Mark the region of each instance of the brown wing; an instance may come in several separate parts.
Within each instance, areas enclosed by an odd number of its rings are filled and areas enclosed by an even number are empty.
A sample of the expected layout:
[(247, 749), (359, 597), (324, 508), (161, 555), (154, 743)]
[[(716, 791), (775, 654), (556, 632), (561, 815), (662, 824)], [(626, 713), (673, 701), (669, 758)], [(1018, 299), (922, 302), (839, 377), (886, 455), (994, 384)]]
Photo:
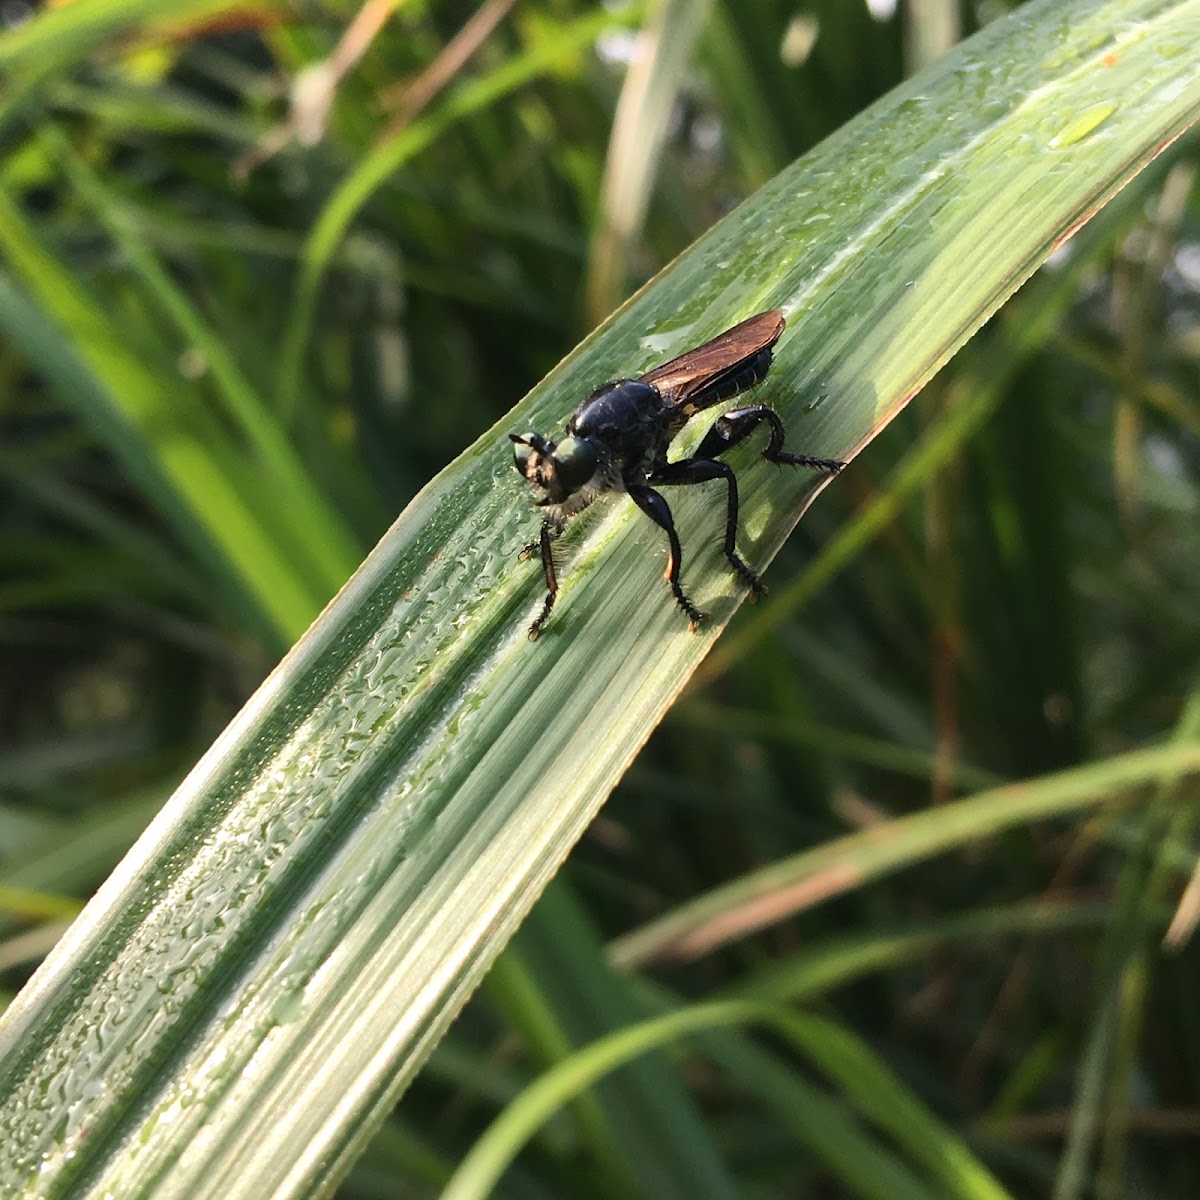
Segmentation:
[(764, 311), (749, 318), (700, 346), (644, 374), (639, 380), (655, 386), (667, 402), (682, 405), (699, 393), (711, 390), (720, 391), (719, 384), (727, 377), (735, 376), (748, 361), (773, 346), (785, 328), (785, 318), (779, 309)]

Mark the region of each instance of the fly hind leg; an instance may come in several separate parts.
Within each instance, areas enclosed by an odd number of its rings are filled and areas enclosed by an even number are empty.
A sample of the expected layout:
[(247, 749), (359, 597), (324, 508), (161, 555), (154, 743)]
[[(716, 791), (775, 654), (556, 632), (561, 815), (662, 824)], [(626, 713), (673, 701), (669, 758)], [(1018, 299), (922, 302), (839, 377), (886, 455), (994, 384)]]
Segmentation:
[(762, 453), (762, 457), (774, 463), (807, 467), (830, 473), (837, 473), (846, 465), (842, 461), (796, 454), (782, 450), (785, 432), (782, 420), (775, 411), (762, 404), (732, 409), (717, 419), (699, 445), (694, 455), (694, 459), (715, 459), (744, 440), (761, 423), (766, 422), (770, 430), (767, 444)]

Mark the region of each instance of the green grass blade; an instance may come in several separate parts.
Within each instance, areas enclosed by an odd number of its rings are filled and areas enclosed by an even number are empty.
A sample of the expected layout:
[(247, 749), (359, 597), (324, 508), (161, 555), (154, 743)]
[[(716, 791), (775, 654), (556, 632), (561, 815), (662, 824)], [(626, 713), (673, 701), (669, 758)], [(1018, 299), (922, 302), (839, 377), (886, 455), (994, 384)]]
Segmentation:
[[(899, 1152), (886, 1145), (850, 1112), (842, 1098), (813, 1083), (795, 1062), (763, 1050), (744, 1031), (729, 1027), (698, 1031), (696, 1045), (730, 1074), (738, 1088), (755, 1097), (770, 1113), (774, 1120), (804, 1146), (813, 1160), (836, 1178), (839, 1193), (863, 1200), (930, 1200), (930, 1187), (901, 1158)], [(773, 1031), (784, 1040), (788, 1034), (783, 1012)]]
[(944, 1188), (946, 1194), (960, 1200), (1011, 1200), (1010, 1195), (970, 1153), (960, 1139), (933, 1117), (912, 1092), (852, 1033), (831, 1021), (808, 1014), (790, 1013), (778, 1017), (775, 1026), (849, 1095), (859, 1108), (875, 1123), (909, 1151)]
[[(558, 1108), (596, 1082), (650, 1050), (668, 1046), (680, 1038), (762, 1023), (790, 1042), (841, 1084), (870, 1118), (890, 1134), (953, 1195), (974, 1200), (1004, 1200), (1008, 1195), (956, 1137), (938, 1122), (913, 1094), (849, 1033), (832, 1023), (812, 1016), (746, 1002), (728, 1001), (696, 1005), (639, 1023), (597, 1040), (540, 1077), (518, 1098), (477, 1142), (443, 1192), (441, 1200), (480, 1200), (488, 1195), (518, 1151)], [(786, 1094), (782, 1109), (802, 1117), (801, 1134), (814, 1154), (835, 1168), (856, 1194), (873, 1197), (920, 1196), (924, 1194), (910, 1174), (844, 1112), (795, 1074), (780, 1080), (781, 1071), (757, 1067), (754, 1072), (758, 1088), (774, 1077)]]
[(79, 56), (101, 39), (159, 16), (176, 18), (216, 12), (235, 6), (227, 0), (83, 0), (79, 3), (48, 9), (26, 23), (17, 23), (0, 38), (0, 67), (13, 71), (43, 65), (48, 58), (66, 61)]
[[(491, 430), (418, 495), (360, 570), (201, 762), (6, 1015), (0, 1030), (0, 1188), (40, 1196), (134, 1195), (154, 1189), (195, 1199), (327, 1193), (348, 1167), (742, 600), (721, 559), (711, 495), (681, 494), (675, 512), (687, 549), (684, 581), (715, 619), (691, 636), (657, 577), (665, 554), (626, 503), (609, 504), (566, 550), (561, 605), (541, 642), (530, 647), (523, 629), (541, 601), (536, 569), (513, 561), (534, 526), (502, 438), (510, 428), (556, 428), (596, 381), (644, 369), (759, 309), (780, 304), (792, 320), (760, 397), (778, 407), (798, 449), (842, 456), (866, 442), (1063, 238), (1200, 113), (1200, 75), (1186, 49), (1200, 40), (1198, 0), (1052, 3), (1023, 6), (863, 114), (719, 224), (556, 369), (504, 423)], [(752, 466), (749, 450), (733, 463), (744, 469), (742, 548), (754, 565), (766, 564), (800, 518), (812, 481)], [(1108, 772), (1111, 787), (1184, 762), (1152, 750)]]
[(302, 387), (303, 363), (321, 282), (354, 217), (397, 169), (430, 145), (454, 124), (481, 111), (518, 88), (559, 67), (593, 44), (604, 31), (629, 24), (640, 8), (635, 3), (617, 12), (598, 11), (541, 34), (536, 44), (483, 77), (462, 85), (435, 109), (372, 150), (337, 189), (317, 221), (302, 254), (301, 270), (281, 350), (279, 401), (285, 413), (293, 410)]
[[(29, 362), (102, 438), (142, 490), (168, 518), (200, 563), (209, 569), (219, 603), (236, 612), (269, 643), (286, 645), (303, 631), (324, 598), (308, 589), (284, 560), (276, 541), (267, 535), (228, 476), (229, 455), (213, 453), (214, 434), (200, 411), (177, 402), (184, 382), (177, 380), (177, 391), (140, 361), (97, 302), (37, 244), (31, 229), (0, 190), (0, 245), (7, 244), (22, 273), (24, 288), (0, 270), (0, 326)], [(33, 287), (42, 292), (50, 313), (35, 305), (27, 294)]]
[(43, 135), (49, 151), (62, 165), (75, 189), (104, 225), (153, 300), (192, 350), (201, 353), (229, 419), (243, 432), (257, 471), (269, 478), (272, 506), (294, 527), (291, 538), (292, 556), (300, 561), (318, 589), (333, 595), (362, 559), (361, 548), (316, 487), (282, 429), (237, 364), (157, 258), (147, 249), (121, 199), (109, 193), (63, 136), (49, 130)]
[[(1176, 876), (1165, 850), (1175, 838), (1187, 841), (1195, 823), (1195, 807), (1178, 803), (1177, 779), (1167, 775), (1161, 780), (1158, 795), (1141, 820), (1141, 844), (1127, 859), (1119, 876), (1105, 951), (1105, 959), (1083, 1054), (1068, 1134), (1055, 1186), (1055, 1200), (1076, 1200), (1085, 1193), (1087, 1168), (1096, 1141), (1108, 1113), (1103, 1162), (1121, 1157), (1113, 1145), (1127, 1135), (1121, 1117), (1132, 1101), (1137, 1029), (1143, 1017), (1151, 957), (1159, 951), (1152, 939), (1156, 932), (1155, 911)], [(1200, 747), (1200, 693), (1194, 692), (1185, 706), (1172, 737), (1173, 745)], [(1102, 1185), (1111, 1196), (1119, 1189), (1120, 1169), (1114, 1165), (1101, 1172)]]
[(628, 272), (636, 238), (641, 234), (681, 88), (687, 83), (695, 39), (705, 25), (711, 0), (660, 0), (650, 8), (622, 87), (608, 147), (597, 225), (591, 246), (585, 287), (588, 313), (596, 324), (611, 312), (628, 292)]
[(1122, 755), (1036, 779), (1023, 781), (893, 820), (882, 827), (851, 834), (770, 865), (696, 899), (617, 940), (611, 948), (616, 961), (629, 967), (662, 956), (693, 957), (798, 911), (936, 854), (1022, 823), (1056, 817), (1116, 798), (1123, 790), (1179, 771), (1194, 772), (1200, 769), (1200, 745), (1169, 744)]
[(990, 953), (992, 944), (1004, 936), (1040, 937), (1080, 930), (1094, 932), (1102, 928), (1108, 912), (1102, 905), (1071, 905), (1036, 900), (999, 909), (985, 909), (914, 925), (880, 929), (825, 941), (766, 966), (727, 991), (726, 998), (780, 1001), (807, 1001), (868, 974), (911, 963), (932, 951), (961, 943)]
[(0, 71), (7, 77), (4, 92), (0, 99), (0, 127), (38, 86), (104, 39), (155, 17), (177, 20), (214, 14), (235, 6), (228, 0), (84, 0), (79, 3), (51, 8), (22, 24), (17, 24), (0, 36)]
[[(729, 1001), (697, 1005), (634, 1025), (592, 1043), (530, 1085), (476, 1143), (442, 1193), (442, 1200), (480, 1200), (488, 1195), (522, 1145), (563, 1104), (605, 1076), (651, 1050), (666, 1047), (682, 1037), (729, 1027), (761, 1023), (779, 1025), (786, 1034), (785, 1013), (762, 1005)], [(857, 1130), (853, 1121), (814, 1088), (793, 1077), (785, 1104), (794, 1112), (798, 1107), (805, 1120), (801, 1134), (819, 1156), (838, 1167), (859, 1196), (918, 1199), (923, 1195), (915, 1180), (874, 1141)], [(759, 1084), (770, 1073), (758, 1071)]]
[[(593, 1094), (609, 1137), (599, 1144), (594, 1134), (589, 1140), (588, 1157), (607, 1163), (612, 1193), (654, 1196), (664, 1200), (730, 1200), (740, 1194), (729, 1169), (722, 1161), (700, 1108), (683, 1084), (672, 1064), (660, 1055), (650, 1055), (611, 1075)], [(551, 1066), (568, 1060), (577, 1047), (650, 1014), (628, 979), (618, 975), (606, 961), (601, 940), (568, 884), (559, 878), (546, 890), (501, 961), (515, 948), (537, 979), (544, 1005), (550, 1009), (560, 1032), (559, 1044), (537, 1060)], [(508, 1008), (514, 1028), (525, 1026), (519, 1004)]]

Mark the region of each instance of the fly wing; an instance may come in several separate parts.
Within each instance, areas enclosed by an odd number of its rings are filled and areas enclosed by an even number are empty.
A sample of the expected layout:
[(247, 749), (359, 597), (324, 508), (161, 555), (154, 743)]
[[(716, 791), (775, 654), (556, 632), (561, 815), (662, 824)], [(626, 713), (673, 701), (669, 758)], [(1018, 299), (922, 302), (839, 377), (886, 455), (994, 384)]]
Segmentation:
[(706, 343), (640, 376), (641, 381), (655, 386), (668, 406), (684, 409), (689, 414), (755, 385), (764, 377), (771, 360), (770, 350), (783, 331), (786, 319), (777, 308), (752, 316)]

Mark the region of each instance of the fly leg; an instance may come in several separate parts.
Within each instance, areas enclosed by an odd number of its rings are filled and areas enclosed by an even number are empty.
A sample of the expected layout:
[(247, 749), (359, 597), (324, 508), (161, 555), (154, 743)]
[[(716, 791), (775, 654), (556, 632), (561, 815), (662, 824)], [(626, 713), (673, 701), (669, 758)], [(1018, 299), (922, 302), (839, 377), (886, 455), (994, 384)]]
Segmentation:
[(688, 599), (679, 582), (682, 552), (670, 509), (664, 497), (645, 484), (634, 484), (626, 486), (628, 493), (641, 510), (667, 534), (670, 550), (665, 576), (677, 603), (689, 617), (691, 631), (707, 616)]
[(753, 600), (766, 593), (766, 588), (759, 577), (737, 553), (735, 544), (739, 506), (736, 476), (728, 465), (716, 460), (724, 453), (744, 440), (761, 422), (766, 422), (770, 430), (768, 441), (762, 453), (766, 460), (781, 464), (804, 466), (832, 473), (840, 471), (845, 464), (840, 461), (790, 453), (783, 450), (784, 426), (777, 413), (762, 404), (732, 409), (714, 423), (691, 458), (672, 463), (662, 463), (650, 475), (651, 482), (665, 485), (695, 484), (723, 478), (727, 485), (727, 513), (723, 550), (732, 568), (748, 585)]
[(709, 430), (695, 452), (694, 459), (715, 459), (742, 441), (764, 420), (770, 427), (768, 442), (762, 453), (762, 457), (774, 463), (808, 467), (828, 473), (838, 473), (846, 464), (840, 461), (790, 453), (782, 449), (785, 432), (782, 420), (774, 410), (762, 405), (753, 405), (730, 410), (720, 417)]
[(544, 520), (537, 540), (526, 545), (518, 556), (521, 561), (525, 561), (535, 553), (540, 553), (540, 557), (547, 589), (547, 594), (541, 612), (529, 627), (528, 636), (531, 641), (537, 639), (552, 610), (558, 591), (558, 585), (552, 551), (552, 543), (562, 532), (563, 526), (549, 520)]
[(697, 484), (717, 479), (724, 479), (727, 485), (727, 510), (723, 550), (733, 570), (748, 584), (752, 600), (766, 593), (766, 588), (759, 577), (737, 553), (735, 546), (739, 505), (736, 477), (733, 471), (727, 464), (698, 455), (678, 462), (660, 464), (649, 477), (653, 483), (665, 485)]

